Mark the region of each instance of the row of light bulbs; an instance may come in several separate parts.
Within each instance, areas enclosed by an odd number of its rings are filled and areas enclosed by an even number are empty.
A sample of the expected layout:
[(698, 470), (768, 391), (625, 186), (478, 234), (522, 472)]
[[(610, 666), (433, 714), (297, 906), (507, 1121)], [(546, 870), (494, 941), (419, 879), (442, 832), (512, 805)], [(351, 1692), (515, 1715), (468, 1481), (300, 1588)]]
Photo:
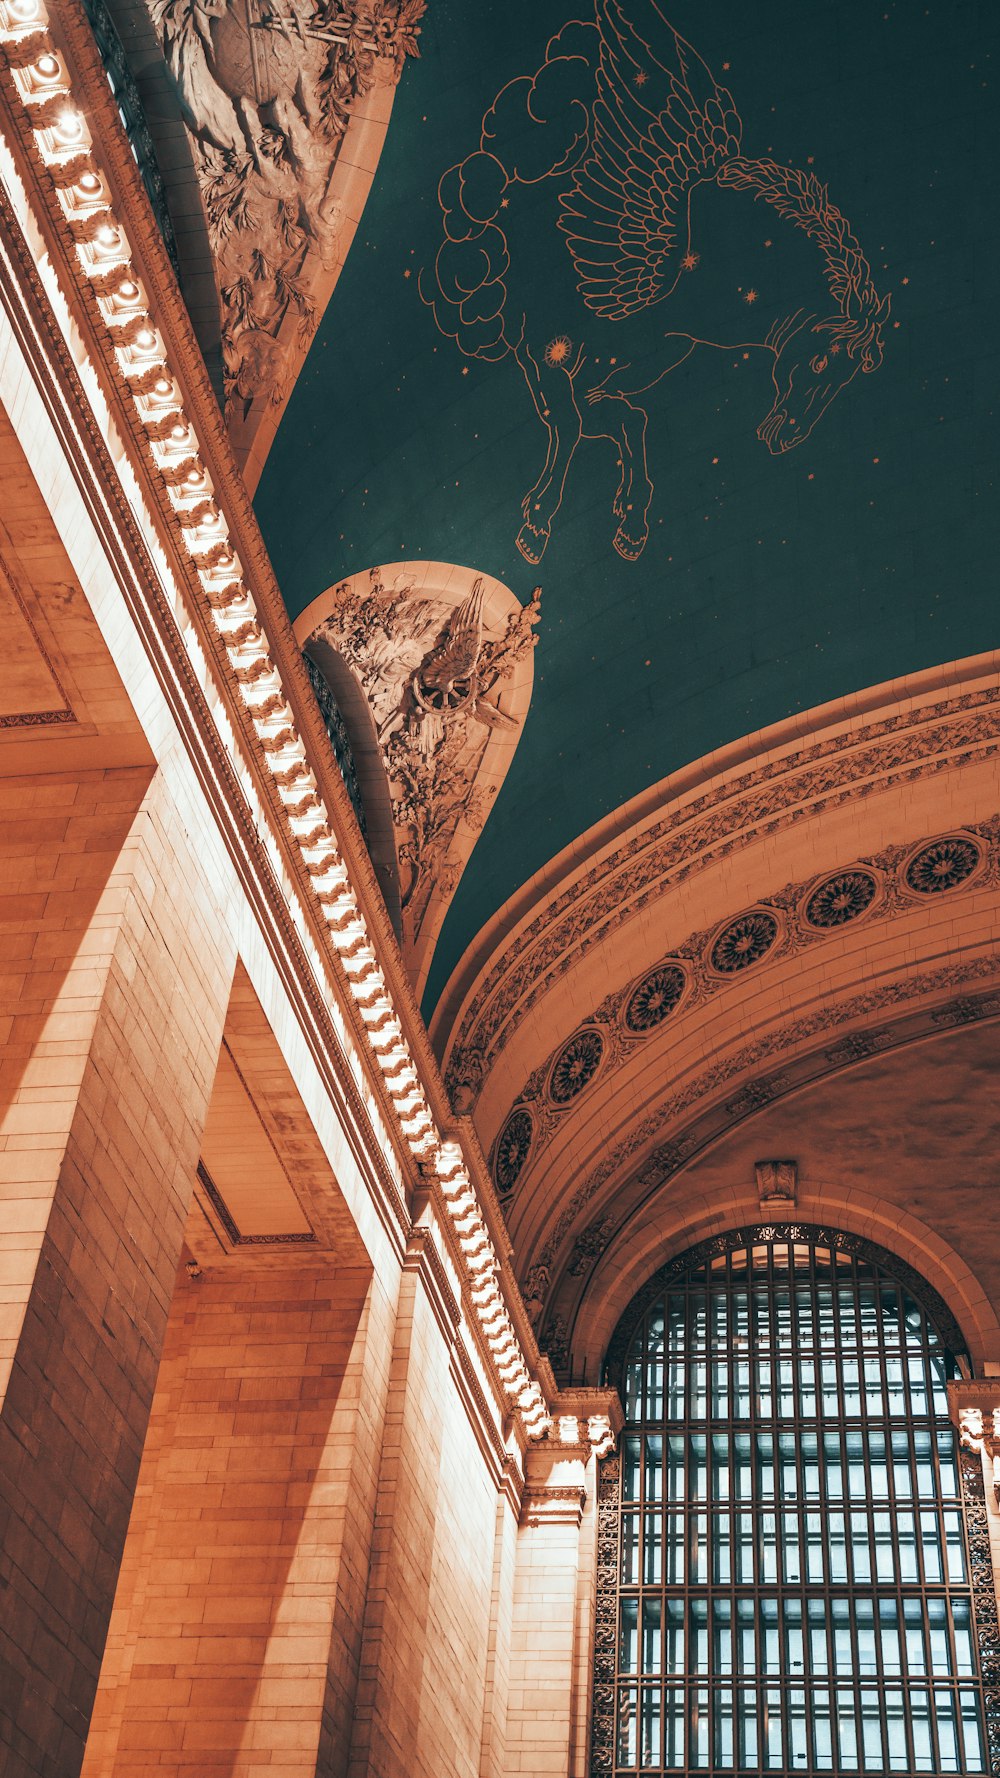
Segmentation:
[(437, 1176), (464, 1257), (475, 1314), (507, 1396), (520, 1412), (529, 1437), (543, 1437), (551, 1424), (544, 1396), (530, 1375), (499, 1284), (499, 1262), (458, 1143), (442, 1139), (425, 1094), (307, 756), (260, 618), (199, 448), (123, 228), (114, 211), (110, 188), (95, 158), (86, 118), (74, 101), (66, 62), (48, 32), (48, 12), (41, 0), (0, 0), (0, 44), (67, 222), (159, 472), (274, 779), (403, 1132), (414, 1156)]

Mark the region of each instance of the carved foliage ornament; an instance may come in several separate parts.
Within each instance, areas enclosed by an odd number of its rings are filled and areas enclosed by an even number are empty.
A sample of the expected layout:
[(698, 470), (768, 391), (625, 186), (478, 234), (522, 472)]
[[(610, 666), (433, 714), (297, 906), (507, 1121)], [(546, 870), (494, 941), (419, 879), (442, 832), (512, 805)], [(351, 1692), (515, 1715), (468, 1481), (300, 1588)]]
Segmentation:
[[(788, 908), (789, 934), (793, 942), (812, 941), (868, 914), (875, 906), (897, 914), (913, 904), (898, 892), (901, 885), (915, 893), (939, 893), (958, 886), (976, 871), (989, 850), (996, 854), (995, 818), (976, 829), (987, 838), (986, 846), (971, 834), (948, 836), (923, 847), (908, 860), (904, 848), (882, 855), (873, 862), (891, 875), (888, 884), (872, 869), (857, 865), (827, 876), (807, 890), (793, 887), (775, 899), (775, 907)], [(719, 978), (737, 976), (773, 951), (782, 927), (766, 905), (746, 911), (724, 927), (713, 940), (696, 933), (680, 948), (688, 961), (666, 958), (606, 1004), (611, 1017), (621, 1005), (620, 1027), (634, 1036), (654, 1030), (687, 997), (692, 1002), (724, 987)], [(874, 1039), (862, 1032), (845, 1037), (844, 1044), (861, 1056), (871, 1053)], [(543, 1125), (535, 1145), (538, 1155), (545, 1146), (547, 1133)], [(519, 1101), (530, 1097), (533, 1078), (520, 1091)], [(748, 1094), (763, 1091), (768, 1099), (765, 1082), (745, 1089)], [(477, 1091), (485, 1071), (480, 1054)], [(730, 1108), (735, 1112), (743, 1101), (733, 1101)]]
[[(738, 1116), (770, 1102), (796, 1085), (816, 1078), (807, 1054), (799, 1067), (790, 1062), (786, 1075), (763, 1077), (748, 1083), (748, 1091), (727, 1101), (720, 1112), (711, 1105), (711, 1097), (728, 1081), (819, 1034), (858, 1018), (867, 1018), (965, 983), (995, 978), (1000, 967), (1000, 956), (992, 954), (873, 988), (838, 1005), (820, 1007), (788, 1027), (775, 1030), (715, 1062), (682, 1089), (667, 1096), (630, 1130), (623, 1142), (607, 1149), (601, 1160), (565, 1201), (538, 1255), (540, 1261), (553, 1267), (562, 1244), (582, 1212), (616, 1174), (662, 1130), (695, 1108), (694, 1123), (654, 1149), (634, 1177), (649, 1192), (662, 1184)], [(891, 1027), (849, 1033), (819, 1053), (827, 1063), (839, 1068), (894, 1046), (897, 1040)], [(975, 1017), (995, 1017), (1000, 1011), (1000, 993), (994, 992), (927, 1012), (927, 1023), (955, 1022), (954, 1005), (975, 1009)], [(620, 1196), (628, 1180), (620, 1180), (618, 1190)]]

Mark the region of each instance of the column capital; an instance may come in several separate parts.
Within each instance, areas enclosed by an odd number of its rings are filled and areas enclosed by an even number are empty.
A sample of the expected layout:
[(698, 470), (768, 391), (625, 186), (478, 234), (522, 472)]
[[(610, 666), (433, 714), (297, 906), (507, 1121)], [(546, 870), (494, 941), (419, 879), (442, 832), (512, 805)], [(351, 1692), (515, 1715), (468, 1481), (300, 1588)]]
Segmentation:
[(1000, 1377), (971, 1379), (956, 1379), (947, 1384), (950, 1415), (959, 1432), (960, 1444), (965, 1448), (986, 1457), (990, 1469), (995, 1499), (1000, 1507)]
[(560, 1389), (551, 1402), (552, 1423), (547, 1442), (578, 1449), (586, 1461), (592, 1454), (602, 1459), (614, 1451), (624, 1423), (624, 1415), (617, 1391), (612, 1387)]

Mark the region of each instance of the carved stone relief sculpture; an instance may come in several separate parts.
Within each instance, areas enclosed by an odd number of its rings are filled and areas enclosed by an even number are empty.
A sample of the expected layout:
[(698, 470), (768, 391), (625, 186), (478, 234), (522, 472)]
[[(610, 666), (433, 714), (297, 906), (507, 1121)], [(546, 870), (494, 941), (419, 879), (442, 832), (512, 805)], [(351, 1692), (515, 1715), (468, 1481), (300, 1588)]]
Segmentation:
[[(540, 588), (525, 608), (497, 581), (445, 564), (403, 563), (351, 577), (312, 603), (295, 624), (297, 638), (341, 698), (345, 671), (364, 697), (369, 755), (374, 752), (388, 788), (398, 877), (403, 949), (418, 992), (422, 988), (444, 914), (514, 753), (530, 700), (535, 629), (540, 617)], [(364, 777), (366, 738), (355, 732), (351, 740)]]
[(377, 88), (394, 86), (407, 56), (416, 56), (423, 0), (147, 0), (192, 146), (219, 290), (227, 419), (236, 438), (246, 434), (251, 409), (281, 406), (332, 287), (331, 266), (343, 256), (337, 238), (345, 219), (335, 171), (353, 110)]

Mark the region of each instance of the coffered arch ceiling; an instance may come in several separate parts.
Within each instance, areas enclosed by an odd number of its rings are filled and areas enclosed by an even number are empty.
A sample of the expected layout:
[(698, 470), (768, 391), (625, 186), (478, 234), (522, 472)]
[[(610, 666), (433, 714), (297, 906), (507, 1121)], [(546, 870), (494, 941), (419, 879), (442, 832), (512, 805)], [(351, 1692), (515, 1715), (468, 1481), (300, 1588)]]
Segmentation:
[[(905, 1189), (887, 1162), (895, 1138), (874, 1119), (868, 1137), (873, 1167), (866, 1187), (856, 1166), (851, 1191), (905, 1200), (922, 1163), (914, 1132), (926, 1127), (927, 1063), (910, 1062), (969, 1024), (981, 1033), (980, 1061), (958, 1095), (957, 1175), (973, 1149), (980, 1198), (968, 1228), (976, 1260), (978, 1218), (989, 1211), (992, 1159), (981, 1141), (996, 1119), (986, 1057), (1000, 1063), (1000, 770), (1000, 708), (994, 657), (823, 712), (758, 738), (756, 753), (734, 748), (640, 798), (554, 861), (484, 933), (435, 1021), (454, 1104), (472, 1112), (501, 1196), (526, 1293), (545, 1342), (564, 1356), (583, 1290), (596, 1266), (619, 1266), (645, 1225), (654, 1251), (666, 1220), (683, 1230), (689, 1180), (719, 1149), (745, 1138), (744, 1190), (752, 1193), (759, 1122), (786, 1110), (804, 1142), (812, 1113), (802, 1108), (829, 1088), (850, 1106), (854, 1069), (874, 1057), (898, 1076), (893, 1117), (910, 1128), (911, 1164)], [(937, 1234), (951, 1230), (958, 1200), (944, 1186), (930, 1148)]]
[[(564, 0), (434, 1), (423, 21), (420, 61), (407, 67), (363, 221), (267, 462), (256, 503), (293, 617), (327, 589), (388, 561), (444, 562), (499, 581), (524, 605), (543, 586), (531, 705), (508, 772), (437, 939), (425, 1003), (458, 1112), (471, 1112), (498, 1179), (517, 1169), (504, 1206), (541, 1330), (574, 1323), (587, 1264), (613, 1268), (650, 1204), (745, 1124), (876, 1057), (959, 1052), (963, 1020), (988, 1052), (997, 1008), (997, 658), (996, 365), (994, 311), (1000, 253), (986, 184), (996, 135), (1000, 13), (970, 0), (941, 0), (918, 9), (868, 0), (745, 9), (731, 0), (598, 0), (573, 19)], [(920, 1069), (897, 1063), (915, 1093)]]

